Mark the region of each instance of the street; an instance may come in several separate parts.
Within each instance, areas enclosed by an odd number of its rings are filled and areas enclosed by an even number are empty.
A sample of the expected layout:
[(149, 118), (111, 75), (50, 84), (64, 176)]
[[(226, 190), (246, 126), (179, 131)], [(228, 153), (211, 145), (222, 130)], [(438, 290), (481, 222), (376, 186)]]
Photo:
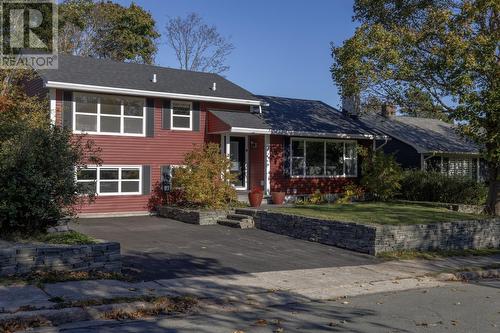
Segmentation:
[(416, 289), (407, 291), (391, 292), (336, 299), (320, 302), (312, 302), (248, 309), (244, 311), (203, 313), (185, 317), (166, 317), (134, 321), (107, 321), (76, 323), (55, 328), (38, 329), (34, 332), (70, 332), (75, 333), (92, 332), (96, 333), (123, 332), (233, 333), (290, 332), (489, 332), (500, 332), (500, 280), (484, 280), (479, 282), (469, 283), (451, 282), (441, 287)]

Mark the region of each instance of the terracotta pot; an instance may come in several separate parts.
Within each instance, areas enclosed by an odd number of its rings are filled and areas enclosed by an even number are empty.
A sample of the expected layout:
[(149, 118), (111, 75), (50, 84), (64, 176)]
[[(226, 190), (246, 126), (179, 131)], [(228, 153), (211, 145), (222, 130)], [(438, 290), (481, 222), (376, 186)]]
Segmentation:
[(250, 192), (249, 194), (248, 192), (249, 203), (250, 201), (250, 206), (256, 208), (260, 207), (262, 202), (263, 197), (263, 193), (261, 192)]
[(284, 202), (286, 193), (284, 192), (272, 192), (271, 195), (273, 204), (280, 205), (282, 205)]

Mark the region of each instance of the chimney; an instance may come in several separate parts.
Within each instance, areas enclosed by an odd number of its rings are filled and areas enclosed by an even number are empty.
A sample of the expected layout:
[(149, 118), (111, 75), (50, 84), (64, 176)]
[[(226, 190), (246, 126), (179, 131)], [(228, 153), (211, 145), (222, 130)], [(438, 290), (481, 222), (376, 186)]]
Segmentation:
[(157, 74), (155, 74), (157, 73), (153, 74), (152, 81), (153, 83), (157, 83)]
[(385, 103), (381, 106), (381, 116), (385, 117), (386, 118), (390, 118), (394, 116), (396, 112), (396, 108), (394, 105)]
[(356, 117), (359, 115), (360, 111), (360, 99), (359, 95), (353, 95), (349, 96), (343, 96), (342, 99), (342, 112), (352, 117)]

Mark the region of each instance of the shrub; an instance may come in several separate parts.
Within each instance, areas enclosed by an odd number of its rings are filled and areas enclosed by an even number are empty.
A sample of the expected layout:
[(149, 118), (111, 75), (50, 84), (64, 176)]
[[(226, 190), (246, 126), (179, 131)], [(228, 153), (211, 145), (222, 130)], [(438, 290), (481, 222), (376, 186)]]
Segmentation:
[(217, 209), (226, 208), (233, 202), (237, 200), (236, 191), (231, 183), (234, 177), (230, 172), (231, 162), (226, 156), (221, 154), (218, 144), (210, 143), (194, 149), (185, 156), (184, 167), (177, 169), (173, 181), (174, 187), (182, 190), (184, 202), (181, 204), (195, 207)]
[(360, 149), (359, 155), (363, 158), (361, 166), (362, 172), (361, 185), (372, 195), (374, 199), (385, 201), (390, 199), (397, 195), (401, 187), (400, 183), (403, 176), (403, 172), (401, 167), (395, 160), (394, 155), (387, 155), (380, 151), (369, 151), (366, 149)]
[(438, 172), (429, 172), (417, 170), (405, 171), (402, 181), (401, 198), (407, 200), (467, 204), (485, 204), (488, 190), (484, 185), (473, 180), (467, 177), (457, 176), (450, 176), (442, 174)]
[(98, 164), (98, 159), (94, 154), (92, 142), (83, 142), (83, 139), (74, 140), (69, 130), (53, 126), (48, 126), (43, 128), (34, 128), (26, 127), (15, 134), (0, 141), (0, 207), (0, 234), (18, 232), (25, 234), (44, 233), (47, 228), (56, 224), (62, 217), (74, 215), (79, 204), (83, 203), (87, 198), (94, 199), (90, 187), (84, 188), (75, 181), (75, 169), (84, 166), (84, 162), (89, 158)]
[(342, 197), (339, 198), (336, 202), (340, 204), (343, 204), (350, 203), (355, 199), (359, 200), (359, 199), (363, 197), (365, 192), (363, 188), (358, 185), (354, 184), (349, 184), (344, 187), (344, 191)]

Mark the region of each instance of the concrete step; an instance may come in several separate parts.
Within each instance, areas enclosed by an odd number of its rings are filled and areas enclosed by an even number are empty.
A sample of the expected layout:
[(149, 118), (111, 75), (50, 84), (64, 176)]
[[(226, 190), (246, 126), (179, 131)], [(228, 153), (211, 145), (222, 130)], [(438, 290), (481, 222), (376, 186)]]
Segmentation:
[(251, 216), (243, 214), (239, 214), (236, 213), (232, 214), (227, 215), (227, 218), (233, 220), (237, 220), (241, 221), (242, 220), (249, 219), (253, 220), (253, 218)]
[(254, 223), (253, 219), (236, 220), (230, 219), (219, 219), (217, 222), (218, 224), (235, 228), (239, 228), (244, 229), (254, 228)]

